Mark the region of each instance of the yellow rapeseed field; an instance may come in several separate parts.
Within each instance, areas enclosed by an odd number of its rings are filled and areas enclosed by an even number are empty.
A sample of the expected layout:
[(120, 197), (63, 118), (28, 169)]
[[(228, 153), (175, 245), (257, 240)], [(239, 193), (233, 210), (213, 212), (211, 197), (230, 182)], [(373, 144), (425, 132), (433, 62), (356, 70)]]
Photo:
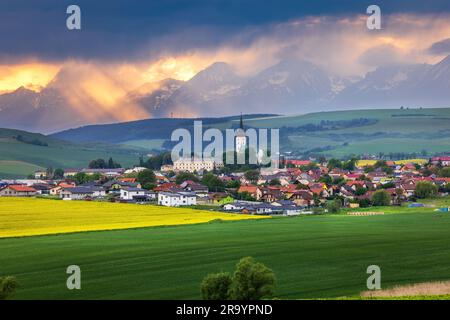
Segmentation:
[(213, 212), (183, 208), (174, 208), (146, 205), (110, 203), (79, 201), (64, 201), (29, 198), (14, 198), (0, 197), (0, 238), (88, 231), (121, 229), (156, 226), (163, 226), (202, 223), (217, 219), (226, 220), (258, 219), (270, 217)]
[[(429, 161), (426, 159), (407, 159), (403, 160), (398, 160), (394, 161), (395, 164), (402, 165), (409, 163), (424, 164), (425, 164)], [(374, 165), (377, 161), (378, 160), (358, 160), (355, 164), (359, 167), (370, 166)]]

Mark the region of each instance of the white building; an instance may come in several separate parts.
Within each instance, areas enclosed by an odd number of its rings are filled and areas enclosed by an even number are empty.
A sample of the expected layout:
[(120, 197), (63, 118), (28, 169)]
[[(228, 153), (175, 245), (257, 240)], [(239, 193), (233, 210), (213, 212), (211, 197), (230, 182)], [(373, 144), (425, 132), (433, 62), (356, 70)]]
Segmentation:
[(158, 204), (160, 205), (172, 207), (183, 206), (196, 205), (197, 203), (196, 199), (197, 199), (195, 193), (189, 192), (162, 192), (158, 193)]
[(141, 197), (146, 196), (146, 190), (144, 189), (138, 188), (134, 188), (128, 187), (130, 188), (122, 188), (120, 191), (120, 199), (123, 200), (134, 200), (135, 197)]
[(148, 168), (142, 167), (133, 167), (135, 168), (125, 170), (124, 173), (124, 174), (128, 174), (137, 173), (141, 172), (147, 169)]
[(223, 163), (216, 162), (214, 159), (210, 159), (206, 158), (202, 159), (190, 158), (181, 158), (175, 161), (174, 160), (173, 169), (176, 171), (185, 171), (192, 172), (211, 171), (215, 169), (215, 168), (219, 168), (223, 166)]

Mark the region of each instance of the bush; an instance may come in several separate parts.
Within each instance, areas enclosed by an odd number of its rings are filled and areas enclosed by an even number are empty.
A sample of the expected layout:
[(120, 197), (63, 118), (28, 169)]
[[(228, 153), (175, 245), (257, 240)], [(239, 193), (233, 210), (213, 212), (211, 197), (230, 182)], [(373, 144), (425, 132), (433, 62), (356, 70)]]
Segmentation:
[(438, 175), (441, 177), (450, 177), (450, 167), (446, 167), (439, 170)]
[(275, 286), (275, 276), (273, 271), (261, 263), (255, 262), (252, 257), (245, 257), (240, 260), (236, 267), (236, 270), (233, 276), (231, 287), (229, 291), (229, 298), (233, 300), (259, 300), (263, 298), (272, 296)]
[(210, 274), (206, 276), (203, 280), (201, 284), (201, 288), (202, 298), (205, 300), (228, 300), (228, 293), (232, 282), (232, 278), (230, 274), (225, 272), (221, 272), (223, 273)]
[(414, 193), (417, 198), (428, 198), (436, 196), (438, 192), (438, 187), (432, 183), (427, 181), (421, 181), (417, 183), (416, 188)]
[(340, 211), (342, 204), (341, 200), (339, 199), (334, 199), (333, 201), (329, 201), (326, 206), (329, 213), (338, 213)]
[(383, 190), (376, 190), (372, 196), (372, 204), (375, 206), (389, 206), (391, 203), (391, 197), (389, 193), (387, 191)]
[(276, 281), (273, 271), (261, 263), (256, 262), (252, 257), (245, 257), (240, 260), (236, 266), (236, 270), (232, 276), (225, 272), (207, 275), (203, 280), (201, 284), (201, 291), (203, 299), (208, 300), (257, 300), (273, 296)]
[(0, 300), (4, 300), (11, 296), (16, 290), (18, 286), (16, 279), (13, 277), (10, 276), (6, 277), (0, 278)]

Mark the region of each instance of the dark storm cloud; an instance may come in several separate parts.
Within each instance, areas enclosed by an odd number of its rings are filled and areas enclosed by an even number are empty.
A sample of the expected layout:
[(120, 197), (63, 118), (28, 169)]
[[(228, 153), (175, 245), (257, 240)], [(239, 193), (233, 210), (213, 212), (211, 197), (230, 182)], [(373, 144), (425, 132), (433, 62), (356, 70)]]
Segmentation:
[(428, 51), (432, 54), (437, 55), (443, 55), (450, 54), (450, 38), (443, 40), (435, 43), (430, 47)]
[[(364, 14), (368, 5), (376, 3), (381, 6), (383, 14), (396, 13), (439, 13), (450, 12), (450, 1), (446, 0), (424, 1), (396, 0), (374, 2), (373, 0), (312, 1), (238, 0), (161, 0), (155, 1), (122, 0), (118, 1), (66, 0), (42, 0), (36, 1), (12, 0), (0, 0), (0, 62), (11, 63), (29, 58), (35, 58), (47, 60), (60, 60), (70, 58), (114, 60), (147, 58), (152, 55), (167, 52), (176, 53), (195, 48), (205, 48), (218, 46), (239, 34), (244, 30), (255, 29), (259, 32), (247, 32), (240, 42), (249, 42), (267, 26), (284, 21), (310, 15), (345, 15)], [(82, 9), (82, 31), (70, 31), (65, 28), (66, 9), (69, 4), (78, 4)]]

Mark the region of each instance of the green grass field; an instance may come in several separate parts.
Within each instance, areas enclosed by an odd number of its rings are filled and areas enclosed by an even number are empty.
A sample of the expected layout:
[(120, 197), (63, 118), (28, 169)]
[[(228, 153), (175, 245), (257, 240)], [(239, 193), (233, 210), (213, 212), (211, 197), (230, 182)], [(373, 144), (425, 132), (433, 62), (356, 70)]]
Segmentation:
[[(77, 233), (61, 235), (0, 239), (0, 275), (15, 275), (21, 286), (14, 298), (21, 299), (120, 299), (200, 299), (199, 284), (207, 272), (232, 271), (236, 261), (245, 256), (252, 256), (274, 270), (278, 281), (276, 297), (284, 299), (354, 297), (364, 290), (367, 277), (366, 267), (373, 264), (380, 265), (382, 274), (382, 289), (397, 285), (450, 279), (450, 213), (435, 213), (431, 208), (379, 208), (389, 214), (374, 216), (361, 216), (333, 215), (267, 219), (250, 221), (214, 222), (204, 224), (111, 231)], [(82, 291), (68, 291), (65, 286), (67, 265), (78, 264), (82, 271)], [(447, 205), (449, 200), (442, 200), (436, 205)]]
[(302, 135), (291, 135), (280, 143), (282, 151), (297, 151), (304, 152), (316, 148), (333, 147), (329, 150), (320, 152), (328, 157), (343, 157), (351, 155), (386, 153), (394, 152), (419, 153), (424, 150), (430, 153), (449, 152), (450, 138), (450, 108), (431, 108), (429, 109), (413, 109), (407, 110), (391, 109), (362, 110), (321, 112), (295, 116), (272, 117), (250, 120), (246, 120), (247, 125), (262, 128), (296, 127), (308, 124), (317, 124), (324, 120), (333, 121), (347, 120), (363, 118), (370, 119), (377, 119), (376, 123), (363, 126), (306, 133)]
[[(107, 159), (110, 157), (124, 166), (131, 166), (138, 163), (139, 155), (143, 153), (143, 149), (135, 149), (131, 146), (125, 147), (120, 145), (78, 144), (63, 141), (38, 134), (28, 133), (23, 131), (8, 129), (0, 129), (0, 178), (22, 178), (27, 176), (42, 167), (65, 168), (78, 168), (87, 167), (90, 160), (101, 158)], [(35, 139), (48, 144), (48, 146), (43, 146), (20, 142), (13, 138), (18, 135), (21, 135), (29, 141)]]
[(26, 176), (29, 174), (34, 173), (35, 171), (44, 169), (43, 167), (29, 163), (21, 161), (0, 160), (0, 177), (7, 178), (13, 178), (17, 177)]

